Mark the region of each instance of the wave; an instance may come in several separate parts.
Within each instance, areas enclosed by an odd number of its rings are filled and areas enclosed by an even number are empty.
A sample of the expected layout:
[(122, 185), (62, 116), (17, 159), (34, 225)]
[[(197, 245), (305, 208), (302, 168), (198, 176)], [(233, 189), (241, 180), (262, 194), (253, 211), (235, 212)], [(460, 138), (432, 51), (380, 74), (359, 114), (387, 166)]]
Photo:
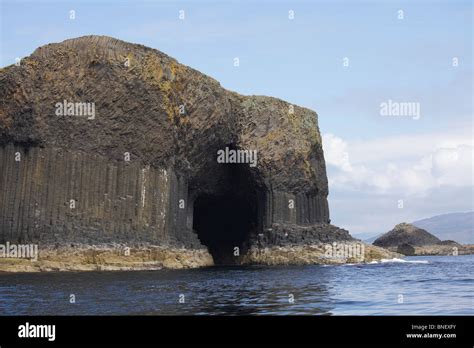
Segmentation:
[(395, 258), (391, 259), (381, 259), (380, 262), (383, 263), (413, 263), (426, 264), (430, 263), (426, 260), (406, 260), (398, 258)]
[[(388, 263), (407, 263), (424, 264), (428, 264), (429, 262), (425, 260), (406, 260), (398, 258), (393, 258), (391, 259), (380, 259), (379, 261), (373, 260), (369, 262), (361, 263), (343, 263), (339, 265), (344, 266), (358, 266), (376, 264), (383, 263), (381, 264)], [(322, 264), (321, 267), (337, 266), (337, 264)]]

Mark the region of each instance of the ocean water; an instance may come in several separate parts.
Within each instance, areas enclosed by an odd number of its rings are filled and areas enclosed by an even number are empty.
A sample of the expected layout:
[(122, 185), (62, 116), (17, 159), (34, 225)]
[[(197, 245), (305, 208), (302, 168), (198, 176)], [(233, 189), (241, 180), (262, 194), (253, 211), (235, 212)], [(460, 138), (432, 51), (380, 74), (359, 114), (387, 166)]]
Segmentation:
[[(418, 315), (474, 315), (474, 255), (430, 257), (411, 257), (364, 265), (312, 266), (278, 266), (212, 267), (203, 269), (124, 272), (97, 272), (0, 274), (0, 315), (7, 315)], [(76, 303), (70, 304), (71, 293), (75, 295)]]

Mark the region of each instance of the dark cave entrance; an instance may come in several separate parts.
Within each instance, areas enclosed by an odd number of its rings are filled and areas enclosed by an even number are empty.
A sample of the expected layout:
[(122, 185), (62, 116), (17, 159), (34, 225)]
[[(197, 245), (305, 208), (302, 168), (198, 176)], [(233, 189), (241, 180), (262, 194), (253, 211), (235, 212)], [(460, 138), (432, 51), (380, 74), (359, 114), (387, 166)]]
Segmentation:
[(213, 258), (216, 265), (231, 265), (239, 263), (240, 257), (235, 255), (235, 248), (239, 248), (238, 253), (242, 256), (247, 250), (247, 242), (251, 233), (256, 227), (256, 212), (248, 201), (240, 197), (231, 195), (216, 196), (210, 195), (202, 195), (195, 201), (194, 210), (193, 228), (198, 234), (200, 241), (207, 246)]
[[(207, 247), (214, 260), (214, 265), (233, 265), (240, 264), (241, 257), (247, 252), (251, 235), (256, 235), (261, 224), (258, 220), (262, 213), (262, 207), (259, 203), (260, 191), (258, 186), (252, 181), (248, 164), (225, 164), (220, 176), (218, 187), (215, 193), (206, 192), (198, 195), (194, 201), (193, 218), (193, 229), (197, 234), (202, 244)], [(238, 247), (238, 255), (235, 254)]]

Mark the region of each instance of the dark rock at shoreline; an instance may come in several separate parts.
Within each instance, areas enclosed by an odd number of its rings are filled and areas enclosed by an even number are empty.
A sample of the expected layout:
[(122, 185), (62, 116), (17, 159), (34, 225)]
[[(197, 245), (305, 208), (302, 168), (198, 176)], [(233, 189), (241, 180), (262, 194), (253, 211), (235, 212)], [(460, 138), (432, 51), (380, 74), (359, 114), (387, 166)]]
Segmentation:
[(413, 225), (405, 223), (397, 224), (394, 229), (388, 232), (376, 239), (373, 243), (374, 245), (386, 248), (391, 247), (397, 247), (404, 244), (408, 244), (412, 246), (420, 246), (427, 245), (436, 244), (441, 241), (436, 237), (425, 230), (418, 228)]
[(407, 243), (402, 243), (404, 244), (399, 245), (396, 250), (398, 253), (409, 256), (415, 255), (415, 248), (411, 245)]
[(342, 229), (330, 224), (322, 223), (305, 226), (298, 226), (286, 224), (276, 223), (269, 229), (258, 235), (254, 236), (254, 240), (252, 240), (252, 244), (262, 247), (281, 246), (307, 245), (326, 244), (334, 242), (339, 242), (348, 241), (355, 242), (356, 240), (351, 236), (347, 230)]
[(439, 241), (439, 242), (435, 244), (440, 245), (458, 246), (461, 246), (461, 244), (455, 241), (451, 240), (442, 240), (444, 241)]

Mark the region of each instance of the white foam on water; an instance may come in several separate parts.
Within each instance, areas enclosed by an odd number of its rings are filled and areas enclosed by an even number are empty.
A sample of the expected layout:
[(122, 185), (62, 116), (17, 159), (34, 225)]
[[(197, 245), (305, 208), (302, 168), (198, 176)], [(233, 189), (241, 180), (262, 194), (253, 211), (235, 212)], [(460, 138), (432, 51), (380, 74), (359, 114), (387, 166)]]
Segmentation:
[(424, 260), (407, 260), (396, 258), (392, 258), (394, 259), (380, 259), (381, 263), (415, 263), (424, 264), (428, 264), (428, 261)]

